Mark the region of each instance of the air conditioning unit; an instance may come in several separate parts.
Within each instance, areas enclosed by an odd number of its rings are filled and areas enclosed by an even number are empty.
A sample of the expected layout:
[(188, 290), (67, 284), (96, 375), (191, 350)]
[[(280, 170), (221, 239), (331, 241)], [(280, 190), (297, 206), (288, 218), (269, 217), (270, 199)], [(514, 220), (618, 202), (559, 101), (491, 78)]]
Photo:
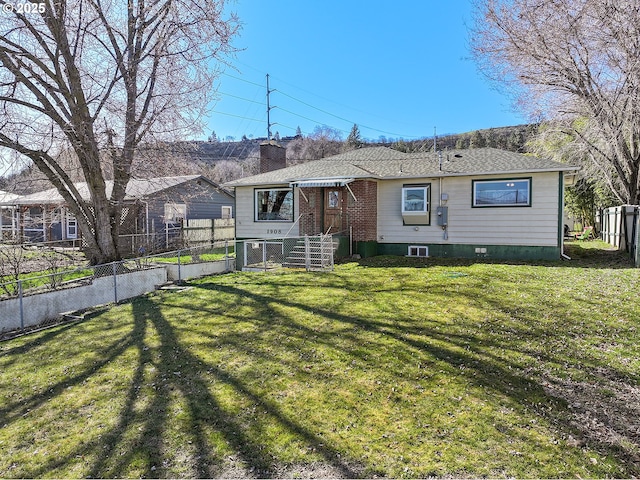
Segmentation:
[(411, 257), (428, 257), (428, 246), (413, 245), (408, 247), (408, 256)]

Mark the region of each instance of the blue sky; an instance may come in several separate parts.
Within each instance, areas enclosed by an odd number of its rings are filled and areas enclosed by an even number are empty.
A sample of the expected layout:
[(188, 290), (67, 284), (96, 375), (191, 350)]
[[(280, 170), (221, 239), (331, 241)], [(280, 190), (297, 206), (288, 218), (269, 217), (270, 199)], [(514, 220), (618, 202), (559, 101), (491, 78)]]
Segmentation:
[(305, 134), (311, 133), (316, 125), (326, 125), (341, 130), (345, 139), (354, 123), (358, 124), (363, 137), (374, 140), (380, 137), (412, 139), (433, 136), (435, 126), (438, 134), (467, 132), (472, 130), (526, 123), (527, 119), (513, 110), (509, 98), (495, 90), (479, 72), (469, 53), (467, 28), (472, 19), (471, 1), (465, 0), (398, 0), (394, 2), (374, 0), (238, 0), (229, 7), (237, 13), (243, 26), (234, 43), (240, 50), (219, 79), (219, 97), (208, 119), (205, 136), (214, 130), (219, 139), (266, 136), (266, 74), (270, 74), (271, 110), (272, 133), (278, 132), (281, 136), (294, 135), (298, 125)]

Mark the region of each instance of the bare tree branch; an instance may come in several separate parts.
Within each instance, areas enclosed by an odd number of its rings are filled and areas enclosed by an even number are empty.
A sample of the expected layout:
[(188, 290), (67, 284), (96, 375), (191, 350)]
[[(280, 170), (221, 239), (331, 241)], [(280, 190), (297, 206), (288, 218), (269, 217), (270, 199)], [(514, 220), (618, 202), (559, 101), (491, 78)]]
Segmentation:
[[(478, 0), (476, 4), (476, 19), (472, 42), (473, 52), (481, 68), (491, 79), (511, 89), (520, 105), (527, 106), (531, 114), (541, 115), (571, 131), (576, 155), (582, 154), (584, 159), (599, 165), (599, 171), (609, 173), (606, 181), (616, 196), (626, 203), (640, 203), (640, 3), (636, 0), (558, 0), (546, 2), (535, 0)], [(572, 128), (579, 119), (580, 129)]]
[[(143, 0), (45, 0), (43, 13), (19, 14), (15, 12), (0, 17), (0, 147), (8, 148), (31, 160), (60, 192), (78, 218), (83, 236), (89, 240), (91, 261), (102, 262), (119, 258), (117, 243), (120, 215), (136, 152), (140, 143), (193, 132), (200, 112), (214, 93), (212, 86), (217, 72), (215, 65), (234, 52), (231, 41), (238, 31), (239, 23), (233, 14), (225, 15), (226, 0), (169, 0), (150, 2)], [(57, 157), (70, 148), (73, 152), (90, 193), (90, 200), (81, 198)], [(105, 172), (111, 172), (114, 186), (107, 192)]]

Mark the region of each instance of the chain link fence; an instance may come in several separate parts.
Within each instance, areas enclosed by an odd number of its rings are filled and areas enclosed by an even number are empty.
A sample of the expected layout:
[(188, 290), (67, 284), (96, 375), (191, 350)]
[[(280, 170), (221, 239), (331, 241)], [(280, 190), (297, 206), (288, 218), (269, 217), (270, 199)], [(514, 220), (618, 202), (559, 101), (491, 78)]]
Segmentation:
[(147, 255), (102, 265), (73, 268), (58, 268), (35, 273), (0, 276), (0, 332), (34, 326), (56, 318), (63, 314), (113, 302), (117, 302), (149, 292), (169, 281), (181, 281), (200, 276), (227, 272), (235, 269), (233, 244), (225, 241), (154, 255)]
[(334, 270), (334, 254), (338, 244), (331, 235), (317, 235), (315, 236), (289, 237), (278, 239), (268, 239), (245, 240), (238, 243), (242, 245), (242, 270), (270, 270), (282, 268), (300, 268), (308, 271), (315, 270)]
[[(38, 272), (24, 273), (18, 271), (12, 272), (10, 267), (0, 271), (0, 300), (21, 295), (39, 293), (73, 287), (91, 281), (92, 279), (111, 276), (168, 265), (184, 266), (194, 264), (223, 261), (230, 266), (235, 257), (233, 243), (223, 241), (194, 247), (184, 248), (152, 255), (145, 255), (107, 264), (92, 266), (72, 266), (59, 263), (42, 261), (42, 251), (39, 262), (43, 268)], [(21, 260), (20, 266), (24, 267), (25, 260)], [(178, 280), (185, 280), (181, 276)]]

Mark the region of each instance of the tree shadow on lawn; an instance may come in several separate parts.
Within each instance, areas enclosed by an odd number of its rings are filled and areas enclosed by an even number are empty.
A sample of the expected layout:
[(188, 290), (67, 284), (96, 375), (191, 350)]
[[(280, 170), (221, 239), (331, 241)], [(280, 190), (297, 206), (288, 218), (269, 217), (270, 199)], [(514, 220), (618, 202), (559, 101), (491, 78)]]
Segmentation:
[[(263, 479), (280, 475), (282, 466), (276, 464), (277, 455), (265, 445), (257, 443), (251, 435), (251, 427), (219, 400), (211, 390), (213, 383), (222, 384), (233, 389), (235, 394), (258, 409), (322, 456), (336, 474), (348, 478), (358, 477), (358, 471), (341, 460), (338, 451), (280, 411), (277, 405), (255, 393), (249, 386), (219, 366), (207, 364), (193, 354), (187, 346), (182, 344), (173, 325), (166, 320), (157, 304), (144, 297), (132, 301), (134, 327), (125, 346), (136, 346), (139, 360), (117, 422), (109, 431), (87, 445), (29, 475), (36, 477), (73, 461), (79, 456), (99, 452), (86, 477), (122, 477), (131, 472), (132, 465), (142, 470), (141, 477), (156, 477), (171, 476), (171, 463), (181, 460), (165, 456), (167, 449), (175, 449), (177, 442), (183, 442), (182, 461), (189, 470), (184, 476), (203, 478), (222, 476), (229, 467), (229, 459), (212, 444), (212, 435), (221, 438), (235, 454), (232, 476), (255, 476)], [(177, 432), (168, 432), (167, 427), (175, 413), (175, 402), (177, 397), (181, 398), (186, 408), (180, 419), (184, 426)], [(82, 374), (83, 379), (121, 353), (121, 348), (115, 350), (95, 368)], [(160, 344), (156, 347), (150, 347), (145, 340), (150, 329), (157, 333)], [(140, 411), (139, 399), (141, 390), (149, 392), (149, 384), (154, 388), (150, 398)], [(149, 368), (156, 370), (150, 379)]]
[[(32, 395), (28, 398), (0, 407), (0, 425), (5, 425), (25, 415), (50, 401), (70, 389), (81, 385), (103, 368), (111, 363), (126, 351), (134, 342), (133, 335), (129, 338), (118, 338), (101, 351), (99, 360), (91, 363), (90, 367), (73, 376), (64, 379), (56, 383), (49, 385), (39, 393)], [(29, 355), (33, 355), (32, 349), (38, 346), (45, 346), (63, 334), (68, 333), (70, 328), (77, 327), (77, 324), (69, 324), (56, 329), (50, 330), (44, 335), (33, 339), (21, 346), (2, 353), (2, 357)], [(4, 362), (5, 367), (11, 363)], [(42, 470), (43, 474), (48, 470)]]
[[(342, 477), (358, 477), (365, 468), (343, 460), (340, 445), (329, 445), (325, 439), (306, 428), (294, 417), (286, 415), (275, 402), (265, 397), (229, 370), (201, 361), (179, 337), (180, 321), (165, 318), (160, 307), (151, 299), (144, 297), (131, 301), (134, 322), (128, 334), (114, 340), (97, 354), (98, 360), (80, 373), (57, 383), (21, 402), (0, 407), (0, 424), (6, 424), (60, 395), (69, 388), (77, 387), (131, 348), (136, 349), (138, 358), (116, 422), (106, 433), (88, 440), (66, 456), (51, 461), (24, 476), (37, 477), (78, 462), (76, 457), (83, 456), (94, 459), (85, 475), (91, 477), (122, 477), (130, 473), (132, 464), (140, 465), (143, 477), (165, 477), (170, 468), (165, 452), (168, 425), (174, 415), (172, 399), (179, 395), (187, 409), (183, 421), (186, 425), (182, 439), (190, 471), (184, 476), (205, 477), (224, 475), (228, 461), (213, 443), (212, 435), (220, 437), (237, 456), (242, 475), (253, 475), (264, 478), (278, 476), (282, 472), (277, 453), (253, 438), (251, 429), (256, 427), (240, 420), (211, 390), (212, 380), (233, 390), (235, 395), (255, 406), (282, 428), (317, 452)], [(295, 300), (281, 292), (276, 295), (258, 294), (248, 288), (204, 282), (195, 287), (218, 291), (234, 298), (236, 306), (254, 304), (258, 313), (252, 321), (264, 331), (279, 326), (284, 334), (328, 345), (335, 345), (335, 333), (309, 329), (292, 315), (284, 316), (271, 305), (284, 306), (316, 315), (322, 319), (345, 326), (341, 333), (354, 346), (346, 353), (365, 362), (358, 339), (361, 330), (371, 331), (382, 337), (394, 339), (400, 347), (399, 355), (433, 358), (452, 366), (471, 383), (509, 397), (547, 420), (566, 434), (582, 438), (593, 448), (621, 459), (624, 476), (637, 476), (640, 472), (640, 463), (615, 438), (606, 443), (591, 434), (592, 423), (577, 424), (566, 404), (597, 393), (580, 384), (575, 397), (567, 397), (568, 385), (552, 384), (523, 372), (521, 367), (487, 351), (487, 339), (476, 334), (451, 334), (415, 322), (413, 318), (401, 317), (386, 321), (346, 315)], [(245, 344), (246, 354), (280, 361), (267, 351), (253, 351)], [(619, 425), (608, 424), (611, 428), (637, 447), (639, 439), (619, 430)], [(243, 349), (242, 337), (219, 338), (219, 343), (233, 342), (235, 348)], [(53, 331), (34, 341), (34, 345), (45, 344), (56, 336)], [(146, 340), (151, 331), (157, 334), (159, 343), (156, 347)], [(524, 338), (543, 334), (527, 330), (514, 333)], [(202, 312), (205, 306), (195, 302), (183, 307)], [(495, 335), (489, 345), (495, 352), (502, 346)], [(230, 321), (243, 320), (227, 310), (226, 315)], [(546, 362), (560, 362), (550, 351)], [(305, 365), (291, 362), (290, 366), (302, 370)], [(404, 373), (399, 369), (389, 373), (400, 376)], [(12, 353), (26, 353), (21, 346)], [(398, 290), (398, 295), (412, 293)], [(597, 420), (606, 422), (606, 418), (599, 416)], [(139, 403), (146, 396), (146, 404)]]
[[(397, 354), (411, 357), (410, 350), (449, 364), (478, 387), (491, 389), (509, 397), (525, 408), (544, 418), (561, 431), (573, 446), (588, 446), (605, 455), (610, 455), (618, 459), (627, 475), (636, 476), (640, 473), (640, 436), (635, 423), (640, 412), (640, 392), (636, 380), (610, 366), (592, 359), (577, 359), (573, 368), (581, 368), (586, 376), (603, 381), (616, 377), (621, 381), (615, 386), (608, 382), (609, 391), (602, 383), (581, 382), (547, 376), (545, 372), (508, 361), (500, 352), (506, 347), (501, 331), (494, 332), (491, 339), (482, 334), (481, 328), (464, 335), (431, 328), (423, 323), (416, 325), (415, 319), (397, 316), (390, 322), (345, 315), (292, 300), (280, 293), (276, 296), (258, 294), (239, 285), (201, 284), (197, 288), (212, 289), (244, 300), (256, 307), (255, 323), (284, 328), (288, 336), (304, 339), (330, 346), (335, 343), (334, 333), (322, 334), (273, 309), (270, 305), (274, 304), (309, 312), (324, 319), (353, 327), (351, 332), (340, 331), (343, 340), (346, 336), (353, 346), (349, 354), (362, 360), (361, 342), (358, 337), (358, 330), (367, 330), (395, 340), (403, 346)], [(538, 350), (532, 347), (537, 342), (549, 342), (549, 334), (561, 343), (565, 331), (550, 333), (548, 328), (531, 321), (526, 312), (520, 311), (523, 318), (506, 328), (505, 332), (521, 340), (519, 352), (537, 360), (542, 365), (567, 365), (567, 360), (559, 352)], [(493, 305), (508, 314), (513, 314), (511, 305)], [(259, 355), (267, 353), (253, 350), (247, 354)], [(402, 369), (390, 373), (402, 376)], [(373, 344), (366, 347), (374, 349), (380, 346)], [(484, 300), (489, 305), (493, 300), (489, 298)], [(411, 294), (403, 290), (397, 294)], [(235, 348), (243, 348), (240, 341)], [(233, 317), (233, 311), (224, 315)]]

